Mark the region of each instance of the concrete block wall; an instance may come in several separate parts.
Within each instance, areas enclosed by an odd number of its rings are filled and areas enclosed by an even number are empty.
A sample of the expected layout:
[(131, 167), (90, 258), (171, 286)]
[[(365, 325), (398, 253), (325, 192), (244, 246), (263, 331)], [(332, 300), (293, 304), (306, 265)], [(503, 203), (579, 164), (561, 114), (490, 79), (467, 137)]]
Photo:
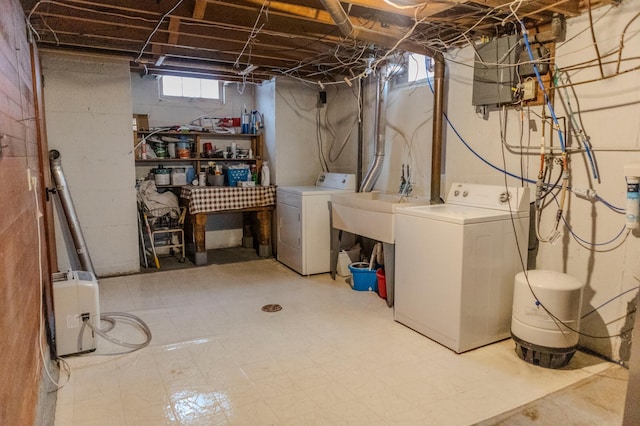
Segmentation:
[[(128, 60), (50, 52), (43, 52), (42, 56), (49, 148), (61, 152), (62, 165), (76, 210), (96, 272), (100, 276), (139, 271), (138, 235), (136, 207), (132, 127), (132, 110), (129, 65)], [(60, 270), (74, 268), (76, 264), (73, 254), (74, 249), (67, 246), (60, 225), (65, 218), (58, 215), (57, 241)]]

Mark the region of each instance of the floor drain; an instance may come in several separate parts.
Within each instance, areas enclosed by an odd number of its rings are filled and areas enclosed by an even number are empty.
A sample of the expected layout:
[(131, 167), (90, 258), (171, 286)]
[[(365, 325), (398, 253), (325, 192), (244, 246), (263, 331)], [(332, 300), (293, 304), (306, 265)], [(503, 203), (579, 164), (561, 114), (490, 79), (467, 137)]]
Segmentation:
[(276, 312), (282, 310), (282, 306), (277, 304), (268, 304), (262, 307), (262, 311), (267, 312)]

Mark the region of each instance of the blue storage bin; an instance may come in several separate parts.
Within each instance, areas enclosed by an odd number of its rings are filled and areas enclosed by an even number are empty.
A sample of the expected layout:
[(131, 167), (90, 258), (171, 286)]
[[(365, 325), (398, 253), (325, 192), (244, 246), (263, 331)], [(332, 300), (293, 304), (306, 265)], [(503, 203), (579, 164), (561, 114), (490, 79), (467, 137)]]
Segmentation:
[(365, 262), (356, 262), (349, 265), (348, 267), (351, 272), (352, 277), (351, 281), (351, 285), (354, 290), (361, 291), (371, 291), (378, 292), (376, 269), (369, 270), (369, 264)]
[(246, 181), (250, 180), (250, 172), (249, 168), (244, 168), (240, 169), (227, 169), (227, 178), (229, 186), (233, 187), (237, 187), (237, 182), (242, 181)]

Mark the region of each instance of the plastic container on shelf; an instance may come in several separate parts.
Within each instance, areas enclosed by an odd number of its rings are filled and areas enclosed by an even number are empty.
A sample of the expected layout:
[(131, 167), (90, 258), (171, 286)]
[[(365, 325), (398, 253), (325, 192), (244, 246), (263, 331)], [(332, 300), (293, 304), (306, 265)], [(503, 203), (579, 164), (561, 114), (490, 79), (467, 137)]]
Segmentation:
[(178, 158), (185, 159), (191, 158), (191, 156), (190, 143), (188, 142), (182, 141), (177, 143), (176, 153)]
[(187, 184), (187, 185), (191, 185), (195, 179), (195, 175), (196, 176), (194, 167), (191, 165), (185, 167), (186, 180)]
[(246, 181), (250, 180), (250, 171), (248, 167), (244, 168), (231, 168), (227, 169), (227, 178), (229, 186), (236, 187), (240, 181)]
[(269, 168), (268, 163), (269, 162), (265, 161), (262, 166), (261, 171), (261, 177), (260, 182), (261, 186), (269, 186), (270, 184), (270, 172)]
[(154, 179), (156, 186), (161, 185), (171, 185), (171, 170), (163, 167), (163, 165), (159, 165), (154, 171)]
[(187, 184), (186, 173), (184, 168), (174, 168), (171, 173), (171, 184), (174, 185), (185, 185)]

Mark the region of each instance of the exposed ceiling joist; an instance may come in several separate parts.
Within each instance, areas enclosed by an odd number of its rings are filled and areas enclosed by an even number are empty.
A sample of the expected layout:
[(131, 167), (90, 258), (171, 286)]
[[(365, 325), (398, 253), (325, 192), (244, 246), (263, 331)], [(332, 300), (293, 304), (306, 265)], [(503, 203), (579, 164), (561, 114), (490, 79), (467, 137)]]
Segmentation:
[[(407, 51), (427, 54), (459, 47), (485, 36), (499, 36), (503, 20), (517, 24), (509, 3), (502, 0), (355, 0), (348, 3), (337, 3), (343, 10), (348, 21), (357, 31), (347, 34), (341, 32), (335, 20), (320, 0), (161, 0), (133, 2), (129, 0), (22, 0), (24, 9), (41, 45), (61, 49), (115, 54), (126, 57), (132, 62), (132, 69), (186, 75), (214, 75), (234, 80), (252, 81), (284, 74), (312, 81), (340, 81), (346, 76), (361, 75), (373, 60), (382, 60), (391, 53)], [(511, 6), (517, 7), (516, 14), (529, 27), (545, 26), (557, 13), (574, 17), (590, 4), (609, 4), (614, 0), (529, 0)], [(241, 77), (237, 73), (250, 65), (255, 65), (257, 69)]]

